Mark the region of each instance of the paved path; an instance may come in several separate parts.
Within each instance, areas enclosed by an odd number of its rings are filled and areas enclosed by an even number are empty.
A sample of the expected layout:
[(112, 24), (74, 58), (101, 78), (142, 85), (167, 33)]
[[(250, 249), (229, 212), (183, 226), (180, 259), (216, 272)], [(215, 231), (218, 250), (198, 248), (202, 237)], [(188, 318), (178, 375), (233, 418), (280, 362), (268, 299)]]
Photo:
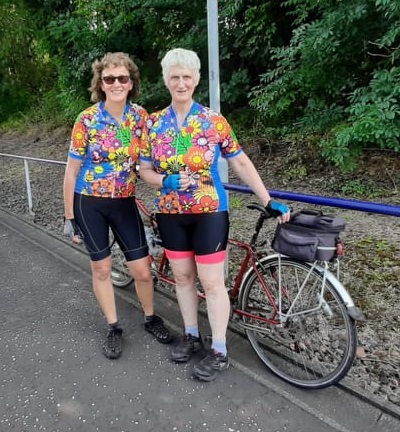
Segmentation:
[[(212, 383), (200, 383), (191, 377), (191, 365), (176, 365), (169, 360), (169, 347), (158, 343), (142, 327), (143, 320), (132, 291), (118, 292), (117, 301), (120, 318), (125, 330), (124, 351), (120, 360), (110, 361), (103, 357), (100, 349), (105, 333), (105, 323), (92, 293), (87, 256), (0, 209), (0, 311), (2, 322), (0, 333), (0, 432), (29, 432), (40, 431), (63, 432), (148, 432), (335, 432), (396, 432), (400, 431), (400, 420), (336, 387), (317, 391), (306, 391), (294, 388), (268, 373), (242, 337), (229, 332), (229, 343), (232, 366)], [(179, 331), (180, 319), (175, 302), (157, 294), (157, 309), (175, 331)]]

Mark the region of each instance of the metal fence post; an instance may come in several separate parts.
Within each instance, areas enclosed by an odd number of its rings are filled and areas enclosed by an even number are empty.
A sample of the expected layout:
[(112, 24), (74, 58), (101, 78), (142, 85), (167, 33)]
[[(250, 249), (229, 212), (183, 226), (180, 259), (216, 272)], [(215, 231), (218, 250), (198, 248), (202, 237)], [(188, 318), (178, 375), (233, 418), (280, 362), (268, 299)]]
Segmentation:
[(29, 168), (29, 164), (27, 159), (24, 159), (25, 178), (27, 191), (28, 207), (29, 215), (34, 216), (33, 205), (32, 195), (31, 188), (30, 177)]

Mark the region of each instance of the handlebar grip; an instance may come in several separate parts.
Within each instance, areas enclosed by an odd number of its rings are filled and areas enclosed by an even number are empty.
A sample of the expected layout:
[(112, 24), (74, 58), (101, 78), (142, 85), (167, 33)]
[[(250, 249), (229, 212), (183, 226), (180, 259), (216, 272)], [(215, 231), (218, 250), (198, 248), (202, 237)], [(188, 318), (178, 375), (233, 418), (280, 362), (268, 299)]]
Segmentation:
[(257, 210), (261, 212), (261, 213), (265, 213), (266, 211), (265, 207), (257, 203), (254, 202), (247, 205), (247, 208), (253, 210)]
[[(247, 208), (253, 210), (257, 210), (261, 213), (266, 217), (272, 217), (276, 218), (280, 216), (282, 216), (283, 213), (279, 210), (273, 209), (268, 205), (265, 207), (257, 203), (254, 202), (247, 205)], [(292, 211), (292, 210), (289, 206), (287, 210)]]
[(265, 209), (266, 212), (272, 217), (276, 218), (282, 216), (282, 212), (278, 210), (273, 209), (267, 206)]

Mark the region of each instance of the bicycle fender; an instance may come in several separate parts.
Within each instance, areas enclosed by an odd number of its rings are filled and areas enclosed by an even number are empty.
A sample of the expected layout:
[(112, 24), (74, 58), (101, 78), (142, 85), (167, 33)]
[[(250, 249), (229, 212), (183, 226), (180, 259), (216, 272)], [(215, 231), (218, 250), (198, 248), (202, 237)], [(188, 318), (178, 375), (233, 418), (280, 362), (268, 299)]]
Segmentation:
[(352, 298), (346, 289), (342, 284), (335, 276), (333, 273), (328, 270), (326, 270), (321, 266), (318, 263), (314, 268), (322, 275), (326, 271), (326, 278), (337, 290), (343, 302), (346, 306), (347, 310), (349, 311), (349, 315), (353, 317), (349, 310), (353, 311), (358, 308), (356, 307)]
[[(341, 299), (346, 307), (349, 316), (355, 320), (364, 321), (365, 317), (361, 310), (357, 307), (356, 307), (352, 298), (346, 289), (342, 284), (335, 276), (334, 274), (317, 263), (314, 267), (314, 270), (318, 272), (322, 276), (326, 270), (326, 278), (336, 289)], [(263, 262), (271, 260), (278, 260), (281, 254), (271, 254), (260, 259), (259, 262)], [(249, 276), (254, 270), (251, 268), (245, 273), (241, 287), (245, 284)], [(291, 258), (281, 257), (281, 259), (287, 259), (293, 261), (297, 261)], [(312, 266), (312, 264), (301, 262), (307, 265)]]

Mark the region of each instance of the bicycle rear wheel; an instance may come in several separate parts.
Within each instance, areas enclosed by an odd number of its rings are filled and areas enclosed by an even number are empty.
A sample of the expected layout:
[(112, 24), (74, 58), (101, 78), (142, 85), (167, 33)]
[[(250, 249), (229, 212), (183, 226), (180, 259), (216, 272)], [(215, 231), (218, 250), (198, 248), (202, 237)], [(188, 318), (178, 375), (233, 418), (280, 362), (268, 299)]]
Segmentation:
[[(243, 285), (241, 308), (248, 313), (272, 320), (276, 320), (278, 324), (273, 324), (253, 318), (243, 317), (245, 330), (249, 341), (258, 356), (271, 371), (284, 380), (300, 388), (317, 389), (327, 387), (340, 381), (350, 369), (355, 357), (357, 339), (355, 322), (349, 315), (337, 289), (330, 280), (326, 280), (323, 288), (323, 273), (316, 269), (310, 271), (310, 264), (299, 262), (282, 256), (281, 260), (282, 310), (289, 316), (280, 318), (272, 306), (256, 273), (251, 272)], [(260, 260), (259, 269), (265, 282), (274, 298), (274, 303), (278, 305), (279, 264), (278, 259), (266, 257)]]

